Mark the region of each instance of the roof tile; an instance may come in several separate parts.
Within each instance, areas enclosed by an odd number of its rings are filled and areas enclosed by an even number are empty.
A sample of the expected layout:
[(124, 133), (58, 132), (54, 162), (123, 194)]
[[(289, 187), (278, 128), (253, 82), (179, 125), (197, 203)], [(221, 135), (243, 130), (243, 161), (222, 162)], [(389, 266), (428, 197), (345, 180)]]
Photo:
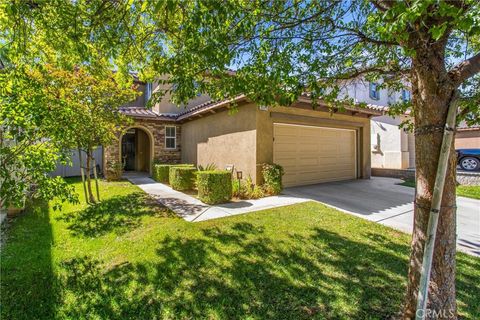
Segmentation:
[(161, 114), (154, 111), (150, 109), (147, 109), (143, 107), (120, 107), (120, 112), (128, 116), (139, 118), (147, 118), (160, 120), (171, 121), (175, 121), (177, 117), (176, 115), (166, 114)]

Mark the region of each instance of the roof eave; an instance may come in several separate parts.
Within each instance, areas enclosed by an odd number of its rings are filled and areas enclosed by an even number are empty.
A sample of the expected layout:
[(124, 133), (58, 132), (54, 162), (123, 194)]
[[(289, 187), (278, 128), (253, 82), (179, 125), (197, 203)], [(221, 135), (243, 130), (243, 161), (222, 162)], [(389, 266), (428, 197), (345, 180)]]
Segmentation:
[(183, 121), (188, 120), (193, 117), (202, 115), (203, 114), (211, 111), (214, 110), (225, 107), (233, 103), (237, 103), (246, 100), (246, 96), (245, 95), (241, 95), (234, 98), (221, 101), (212, 104), (207, 107), (198, 109), (191, 112), (188, 112), (179, 116), (176, 120), (179, 121)]
[(460, 132), (469, 131), (480, 131), (480, 127), (468, 127), (464, 128), (457, 128), (456, 131), (462, 131)]
[[(363, 108), (364, 107), (348, 106), (344, 106), (346, 105), (336, 108), (332, 108), (334, 109), (341, 110), (342, 108), (353, 113), (358, 113), (365, 114), (371, 116), (379, 116), (384, 115), (384, 111), (380, 110), (375, 110), (367, 107)], [(311, 104), (312, 103), (312, 99), (308, 97), (302, 96), (300, 97), (299, 97), (298, 101)], [(323, 107), (329, 109), (333, 109), (328, 106), (328, 105), (321, 101), (319, 101), (319, 105)]]

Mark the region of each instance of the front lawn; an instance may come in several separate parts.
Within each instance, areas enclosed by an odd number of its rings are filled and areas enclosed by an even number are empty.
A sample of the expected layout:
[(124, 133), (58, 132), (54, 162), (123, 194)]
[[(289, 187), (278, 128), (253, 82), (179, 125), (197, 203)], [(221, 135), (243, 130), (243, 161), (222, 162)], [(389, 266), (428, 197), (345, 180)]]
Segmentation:
[[(456, 189), (456, 195), (459, 196), (471, 198), (476, 199), (480, 199), (480, 186), (470, 186), (459, 185)], [(410, 187), (415, 187), (415, 181), (411, 180), (403, 180), (405, 181), (399, 184), (405, 186)]]
[(480, 199), (480, 186), (457, 186), (456, 192), (457, 190), (457, 195), (460, 196), (476, 199)]
[[(102, 183), (103, 203), (92, 207), (65, 205), (61, 212), (54, 212), (46, 205), (40, 206), (15, 220), (8, 231), (8, 237), (1, 253), (1, 319), (174, 319), (339, 319), (386, 319), (399, 311), (405, 289), (410, 236), (381, 225), (351, 216), (313, 202), (198, 223), (190, 223), (176, 217), (147, 197), (136, 187), (127, 182)], [(477, 287), (480, 280), (480, 259), (458, 253), (457, 292), (459, 311), (464, 318), (480, 318), (480, 293)], [(76, 190), (81, 191), (81, 183), (75, 182)]]

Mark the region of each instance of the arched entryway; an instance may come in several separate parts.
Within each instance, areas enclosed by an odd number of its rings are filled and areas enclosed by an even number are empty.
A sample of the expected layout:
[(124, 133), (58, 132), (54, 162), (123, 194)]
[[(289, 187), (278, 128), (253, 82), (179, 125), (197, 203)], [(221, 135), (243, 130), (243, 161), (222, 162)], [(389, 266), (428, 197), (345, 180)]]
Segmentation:
[(120, 140), (121, 157), (121, 161), (123, 165), (124, 171), (128, 171), (151, 172), (151, 166), (153, 155), (153, 136), (146, 128), (134, 127), (126, 130), (123, 134)]

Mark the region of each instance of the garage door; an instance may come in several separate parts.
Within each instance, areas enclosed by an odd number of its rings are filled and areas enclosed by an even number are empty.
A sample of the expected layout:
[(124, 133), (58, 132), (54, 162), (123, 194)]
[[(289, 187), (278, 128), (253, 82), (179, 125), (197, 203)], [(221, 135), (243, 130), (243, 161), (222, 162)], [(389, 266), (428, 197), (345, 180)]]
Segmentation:
[(274, 162), (282, 165), (285, 171), (283, 182), (285, 186), (292, 186), (305, 185), (333, 181), (355, 179), (357, 163), (356, 158), (356, 135), (355, 130), (320, 127), (307, 126), (283, 124), (274, 124)]

